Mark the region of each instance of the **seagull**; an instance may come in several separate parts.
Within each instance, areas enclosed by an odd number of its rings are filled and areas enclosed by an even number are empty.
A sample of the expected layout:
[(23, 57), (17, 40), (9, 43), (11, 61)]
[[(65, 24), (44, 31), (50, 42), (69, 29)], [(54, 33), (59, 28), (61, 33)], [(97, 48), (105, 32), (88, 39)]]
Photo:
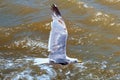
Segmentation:
[(51, 29), (49, 37), (48, 46), (48, 50), (49, 54), (48, 59), (49, 57), (49, 62), (60, 64), (64, 65), (72, 63), (78, 63), (79, 61), (79, 60), (75, 58), (71, 58), (66, 55), (66, 50), (67, 40), (68, 34), (66, 26), (64, 21), (58, 8), (54, 3), (51, 7), (52, 12), (52, 16)]
[(48, 50), (49, 54), (48, 58), (35, 58), (34, 61), (34, 65), (37, 65), (46, 63), (48, 64), (53, 63), (57, 64), (66, 65), (72, 63), (81, 63), (81, 61), (75, 58), (71, 58), (66, 55), (66, 50), (67, 40), (68, 34), (66, 26), (64, 21), (59, 10), (55, 4), (54, 3), (51, 7), (52, 12), (52, 16), (51, 29), (48, 42)]

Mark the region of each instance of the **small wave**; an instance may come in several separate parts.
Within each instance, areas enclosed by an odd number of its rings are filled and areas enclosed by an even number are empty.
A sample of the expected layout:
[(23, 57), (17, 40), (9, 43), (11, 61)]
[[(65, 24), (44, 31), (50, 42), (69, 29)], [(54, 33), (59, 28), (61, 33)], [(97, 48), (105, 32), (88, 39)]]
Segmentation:
[(117, 9), (120, 9), (120, 0), (96, 0), (99, 2), (104, 5), (110, 6)]
[[(100, 12), (96, 12), (92, 17), (90, 21), (91, 23), (96, 25), (101, 24), (105, 26), (110, 24), (110, 23), (114, 21), (114, 17), (111, 16), (107, 14)], [(88, 21), (89, 21), (89, 20), (88, 19)]]
[(21, 48), (22, 49), (31, 48), (33, 51), (34, 49), (39, 47), (40, 48), (47, 49), (47, 44), (46, 43), (35, 40), (33, 40), (29, 38), (25, 38), (22, 40), (14, 41), (14, 43), (12, 43), (9, 45), (4, 45), (5, 48), (12, 49)]
[[(117, 72), (116, 74), (116, 70), (115, 67), (117, 67), (120, 65), (114, 66), (114, 68), (115, 69), (107, 68), (108, 67), (112, 67), (112, 65), (108, 65), (110, 64), (106, 61), (96, 62), (98, 61), (90, 61), (92, 60), (82, 62), (82, 63), (71, 64), (63, 66), (58, 64), (49, 65), (47, 64), (34, 65), (33, 63), (34, 59), (32, 58), (21, 58), (23, 59), (10, 60), (6, 60), (4, 59), (0, 60), (1, 61), (3, 62), (0, 62), (2, 64), (6, 64), (2, 69), (2, 66), (0, 66), (1, 69), (4, 70), (11, 70), (9, 75), (9, 73), (0, 74), (5, 78), (2, 79), (8, 79), (8, 78), (12, 80), (25, 79), (30, 80), (37, 79), (37, 80), (41, 79), (45, 79), (49, 80), (54, 79), (83, 79), (87, 80), (88, 79), (114, 79), (119, 80), (120, 78), (119, 72), (118, 74)], [(83, 77), (78, 77), (81, 76)], [(118, 69), (117, 71), (118, 72)]]

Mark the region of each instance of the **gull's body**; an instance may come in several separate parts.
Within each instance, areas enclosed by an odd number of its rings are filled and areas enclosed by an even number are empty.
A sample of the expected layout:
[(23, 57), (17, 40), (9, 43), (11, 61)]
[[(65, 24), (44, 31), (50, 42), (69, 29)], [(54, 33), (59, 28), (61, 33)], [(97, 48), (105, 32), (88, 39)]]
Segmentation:
[(53, 12), (52, 16), (52, 20), (53, 20), (51, 23), (51, 29), (49, 38), (48, 47), (48, 51), (50, 52), (49, 57), (49, 61), (52, 62), (62, 64), (66, 64), (78, 62), (78, 60), (74, 58), (71, 58), (67, 57), (66, 52), (66, 46), (68, 34), (66, 26), (57, 7), (57, 6), (53, 4), (51, 8)]

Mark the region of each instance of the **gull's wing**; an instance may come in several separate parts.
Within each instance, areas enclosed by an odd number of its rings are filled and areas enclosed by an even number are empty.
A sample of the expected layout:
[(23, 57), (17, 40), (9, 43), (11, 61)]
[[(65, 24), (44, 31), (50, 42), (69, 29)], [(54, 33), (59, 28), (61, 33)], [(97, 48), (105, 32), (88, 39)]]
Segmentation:
[(66, 57), (66, 43), (68, 34), (67, 31), (65, 24), (61, 16), (61, 14), (58, 9), (56, 5), (53, 4), (51, 7), (52, 13), (53, 11), (52, 17), (53, 21), (51, 23), (51, 29), (49, 39), (48, 47), (48, 51), (50, 51), (49, 58), (51, 59), (55, 59), (53, 60), (58, 59), (62, 59), (60, 58), (65, 59)]
[(44, 64), (48, 63), (47, 64), (49, 63), (49, 59), (47, 58), (35, 58), (34, 61), (34, 65)]

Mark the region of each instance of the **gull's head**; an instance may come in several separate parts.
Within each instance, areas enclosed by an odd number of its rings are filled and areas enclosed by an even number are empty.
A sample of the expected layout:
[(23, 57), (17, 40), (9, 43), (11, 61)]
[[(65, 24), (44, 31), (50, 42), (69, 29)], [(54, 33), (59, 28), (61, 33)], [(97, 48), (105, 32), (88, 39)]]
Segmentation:
[(77, 58), (70, 58), (68, 59), (69, 63), (78, 63), (79, 62)]

